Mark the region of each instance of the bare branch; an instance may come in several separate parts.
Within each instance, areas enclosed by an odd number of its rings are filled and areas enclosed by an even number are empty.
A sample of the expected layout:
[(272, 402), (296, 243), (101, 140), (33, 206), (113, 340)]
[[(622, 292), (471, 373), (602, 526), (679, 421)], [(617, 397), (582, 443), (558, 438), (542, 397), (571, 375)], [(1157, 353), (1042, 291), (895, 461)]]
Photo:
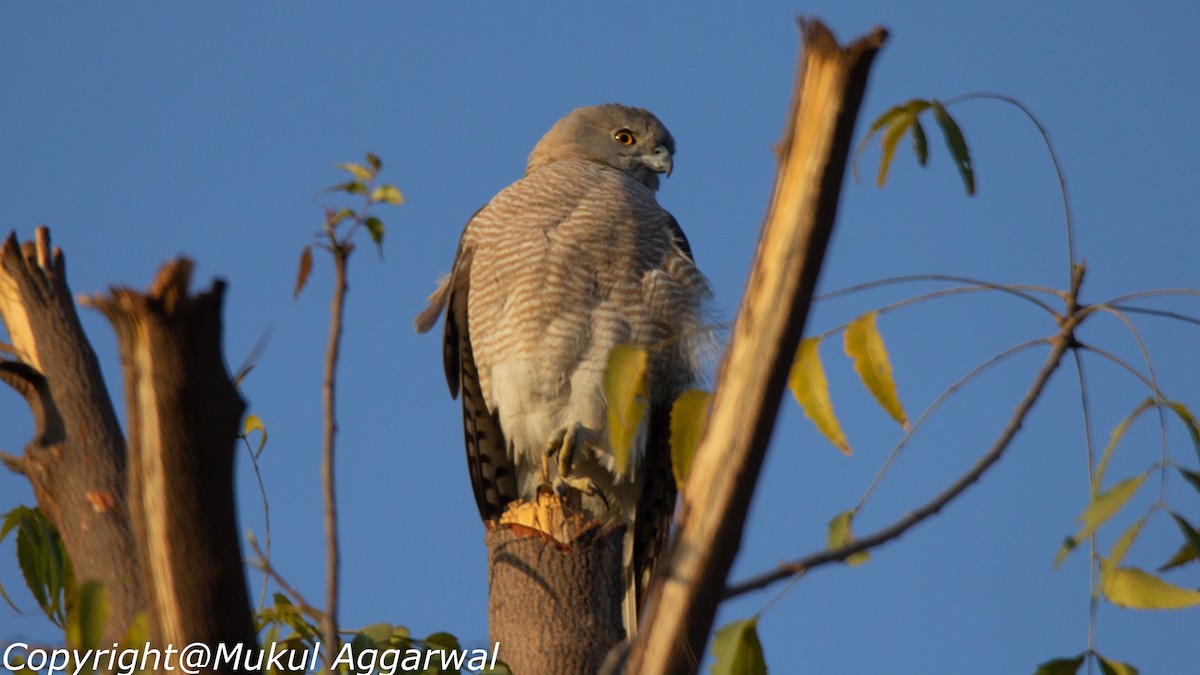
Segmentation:
[(0, 464), (2, 464), (12, 472), (24, 475), (26, 472), (24, 465), (24, 461), (23, 457), (0, 450)]
[(1158, 289), (1134, 292), (1112, 298), (1102, 304), (1114, 305), (1132, 300), (1156, 297), (1177, 296), (1181, 295), (1186, 296), (1200, 297), (1200, 289), (1188, 288), (1171, 288), (1167, 289)]
[(1018, 100), (1010, 96), (989, 92), (974, 92), (968, 94), (957, 96), (944, 102), (946, 106), (959, 102), (974, 99), (990, 99), (1005, 102), (1019, 109), (1034, 124), (1041, 136), (1051, 159), (1059, 184), (1064, 213), (1067, 249), (1069, 268), (1074, 279), (1076, 263), (1074, 228), (1066, 179), (1058, 156), (1048, 132), (1037, 116), (1026, 106)]
[(1086, 314), (1075, 313), (1065, 320), (1060, 331), (1051, 341), (1051, 350), (1033, 382), (1006, 425), (987, 453), (980, 458), (970, 470), (932, 499), (889, 526), (842, 548), (818, 552), (795, 561), (781, 565), (777, 569), (731, 586), (725, 592), (724, 599), (738, 596), (830, 563), (843, 561), (853, 554), (874, 548), (899, 537), (914, 526), (937, 513), (975, 482), (1000, 459), (1023, 424), (1028, 414), (1042, 393), (1052, 374), (1056, 371), (1065, 352), (1075, 346), (1073, 331)]
[(1200, 319), (1192, 316), (1172, 311), (1123, 305), (1105, 303), (1105, 306), (1122, 312), (1142, 314), (1147, 315), (1173, 319), (1196, 325), (1200, 325)]
[(331, 316), (323, 379), (324, 437), (321, 472), (324, 501), (324, 524), (326, 536), (326, 608), (321, 621), (322, 638), (326, 648), (325, 669), (332, 672), (334, 668), (333, 662), (338, 652), (337, 612), (339, 589), (340, 561), (335, 484), (335, 441), (337, 428), (335, 408), (336, 370), (339, 357), (344, 313), (344, 303), (347, 290), (347, 266), (352, 244), (337, 243), (331, 251), (335, 266), (334, 290), (331, 305)]
[(1000, 284), (958, 275), (934, 274), (913, 274), (886, 278), (872, 281), (814, 296), (814, 300), (826, 301), (876, 288), (903, 283), (910, 283), (926, 281), (938, 281), (965, 284), (969, 286), (1006, 292), (1033, 303), (1054, 314), (1054, 309), (1030, 294), (1039, 293), (1056, 296), (1065, 300), (1066, 292), (1050, 287), (1021, 284)]
[(256, 540), (251, 539), (250, 544), (257, 557), (253, 564), (266, 575), (277, 583), (294, 601), (299, 608), (314, 621), (322, 624), (325, 620), (325, 613), (308, 603), (298, 590), (283, 578), (264, 555)]
[(872, 493), (903, 449), (931, 414), (938, 408), (953, 394), (994, 365), (1016, 354), (1039, 344), (1048, 343), (1051, 338), (1041, 338), (1020, 344), (1005, 350), (977, 366), (950, 385), (933, 401), (909, 427), (880, 469), (854, 508), (856, 512), (861, 510)]

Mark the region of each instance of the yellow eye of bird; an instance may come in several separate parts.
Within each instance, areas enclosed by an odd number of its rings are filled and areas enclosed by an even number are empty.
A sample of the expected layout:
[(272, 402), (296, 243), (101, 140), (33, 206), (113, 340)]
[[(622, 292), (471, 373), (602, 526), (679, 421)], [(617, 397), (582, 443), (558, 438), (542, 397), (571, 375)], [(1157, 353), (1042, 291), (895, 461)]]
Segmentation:
[(621, 129), (613, 133), (614, 140), (626, 146), (635, 144), (635, 139), (633, 133), (627, 129)]

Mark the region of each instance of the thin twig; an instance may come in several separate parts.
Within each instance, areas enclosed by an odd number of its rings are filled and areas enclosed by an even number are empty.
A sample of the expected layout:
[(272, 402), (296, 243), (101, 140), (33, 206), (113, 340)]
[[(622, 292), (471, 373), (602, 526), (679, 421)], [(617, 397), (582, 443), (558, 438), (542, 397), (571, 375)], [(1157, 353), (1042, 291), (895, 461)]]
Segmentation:
[[(1074, 349), (1072, 355), (1076, 367), (1085, 436), (1086, 460), (1089, 482), (1092, 486), (1093, 498), (1096, 488), (1093, 478), (1095, 471), (1094, 441), (1092, 432), (1091, 411), (1089, 402), (1086, 375), (1080, 349)], [(1088, 628), (1088, 649), (1093, 651), (1095, 644), (1095, 627), (1098, 607), (1096, 566), (1089, 563), (1089, 589)], [(1096, 548), (1096, 534), (1094, 530), (1089, 537), (1089, 559), (1094, 559)]]
[(977, 366), (950, 385), (933, 401), (909, 427), (877, 473), (854, 508), (855, 513), (859, 512), (903, 449), (930, 415), (937, 409), (952, 395), (992, 366), (1020, 352), (1039, 344), (1048, 343), (1051, 338), (1038, 338), (1015, 346), (1005, 350)]
[(1116, 304), (1105, 303), (1105, 305), (1117, 310), (1128, 313), (1134, 313), (1167, 318), (1178, 320), (1196, 325), (1200, 325), (1200, 318), (1195, 317), (1171, 311)]
[[(243, 434), (241, 437), (250, 457), (259, 488), (263, 506), (265, 535), (264, 535), (266, 559), (269, 564), (271, 545), (271, 534), (269, 510), (269, 504), (256, 454), (249, 444), (247, 437)], [(268, 589), (269, 576), (264, 575), (258, 610), (261, 613), (265, 605), (265, 599)]]
[(989, 92), (975, 92), (954, 97), (944, 102), (947, 107), (958, 102), (974, 99), (991, 99), (1011, 104), (1023, 112), (1033, 123), (1042, 137), (1052, 162), (1059, 183), (1064, 212), (1068, 260), (1072, 275), (1077, 262), (1075, 251), (1075, 241), (1073, 221), (1065, 173), (1048, 132), (1039, 119), (1031, 110), (1018, 100), (1010, 96)]
[[(948, 289), (945, 289), (903, 299), (875, 309), (874, 313), (882, 315), (913, 305), (949, 296), (967, 293), (997, 290), (989, 287), (961, 286)], [(818, 339), (823, 339), (846, 329), (854, 321), (852, 320), (835, 326), (818, 335)], [(1046, 308), (1054, 316), (1058, 315), (1042, 303), (1034, 301), (1038, 305)]]
[(1029, 293), (1041, 293), (1056, 296), (1065, 300), (1065, 292), (1050, 287), (1020, 284), (999, 284), (964, 276), (941, 274), (914, 274), (891, 277), (867, 282), (815, 296), (814, 301), (826, 301), (880, 287), (898, 284), (928, 281), (957, 283), (1006, 292), (1038, 305), (1049, 312), (1054, 313), (1053, 308), (1034, 297)]
[[(1147, 372), (1154, 392), (1161, 392), (1151, 356), (1137, 328), (1121, 311), (1105, 305), (1099, 305), (1096, 309), (1110, 313), (1123, 323), (1134, 339), (1147, 367)], [(1160, 424), (1161, 454), (1164, 467), (1160, 474), (1160, 500), (1165, 495), (1167, 474), (1166, 467), (1168, 459), (1167, 424), (1166, 413), (1161, 405), (1156, 406)]]
[(1130, 364), (1119, 357), (1105, 350), (1087, 343), (1080, 342), (1077, 346), (1081, 349), (1090, 352), (1102, 357), (1123, 369), (1140, 381), (1150, 389), (1157, 400), (1166, 400), (1162, 393), (1156, 390), (1153, 384), (1148, 377), (1139, 371)]
[(251, 540), (250, 544), (257, 557), (255, 563), (264, 574), (275, 581), (294, 601), (297, 606), (311, 619), (319, 623), (324, 623), (325, 613), (308, 603), (300, 592), (283, 578), (264, 556), (256, 540)]
[(23, 457), (0, 450), (0, 463), (4, 464), (6, 468), (15, 473), (24, 475), (25, 474)]
[(928, 502), (887, 527), (844, 547), (821, 551), (792, 562), (780, 565), (777, 569), (728, 587), (724, 595), (725, 599), (744, 594), (798, 574), (803, 574), (819, 566), (842, 561), (856, 553), (877, 547), (902, 535), (915, 525), (937, 513), (976, 481), (1000, 459), (1021, 427), (1034, 404), (1039, 398), (1051, 376), (1057, 369), (1064, 353), (1075, 345), (1073, 331), (1084, 315), (1073, 313), (1065, 320), (1059, 332), (1052, 341), (1051, 350), (1025, 396), (1019, 403), (1009, 421), (986, 454), (981, 457), (969, 471)]
[(326, 611), (321, 623), (323, 640), (326, 644), (326, 670), (333, 672), (333, 662), (338, 652), (337, 621), (338, 589), (340, 567), (335, 486), (334, 457), (334, 446), (337, 427), (335, 412), (335, 397), (336, 367), (339, 356), (344, 312), (344, 302), (347, 289), (347, 266), (352, 244), (343, 242), (335, 246), (332, 252), (335, 264), (334, 291), (331, 306), (331, 321), (325, 363), (323, 386), (324, 412), (324, 443), (321, 474), (323, 486), (326, 541)]
[(1157, 289), (1134, 292), (1112, 298), (1107, 301), (1103, 304), (1114, 305), (1132, 300), (1155, 297), (1160, 297), (1180, 295), (1187, 295), (1200, 297), (1200, 289), (1190, 288), (1169, 288), (1167, 289)]

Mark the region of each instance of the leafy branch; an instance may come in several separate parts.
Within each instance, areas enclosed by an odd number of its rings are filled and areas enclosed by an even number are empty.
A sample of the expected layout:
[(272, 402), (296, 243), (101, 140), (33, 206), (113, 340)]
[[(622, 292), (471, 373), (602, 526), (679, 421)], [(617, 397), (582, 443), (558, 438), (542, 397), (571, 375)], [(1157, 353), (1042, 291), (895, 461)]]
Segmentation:
[[(368, 212), (377, 203), (401, 205), (405, 199), (395, 186), (378, 182), (378, 174), (382, 167), (380, 158), (371, 152), (366, 154), (366, 164), (342, 163), (334, 166), (350, 174), (350, 180), (329, 187), (324, 192), (340, 192), (353, 196), (362, 196), (362, 203), (359, 209), (324, 207), (325, 219), (318, 246), (331, 254), (334, 264), (334, 283), (330, 309), (331, 313), (322, 385), (324, 427), (321, 471), (326, 542), (326, 609), (321, 618), (321, 631), (326, 650), (326, 669), (332, 671), (338, 643), (337, 613), (340, 560), (335, 485), (335, 442), (337, 426), (335, 405), (337, 364), (340, 356), (348, 273), (349, 258), (355, 247), (354, 236), (361, 229), (366, 229), (382, 257), (382, 244), (385, 232), (384, 222)], [(297, 298), (305, 286), (312, 269), (312, 244), (302, 250), (294, 293)]]

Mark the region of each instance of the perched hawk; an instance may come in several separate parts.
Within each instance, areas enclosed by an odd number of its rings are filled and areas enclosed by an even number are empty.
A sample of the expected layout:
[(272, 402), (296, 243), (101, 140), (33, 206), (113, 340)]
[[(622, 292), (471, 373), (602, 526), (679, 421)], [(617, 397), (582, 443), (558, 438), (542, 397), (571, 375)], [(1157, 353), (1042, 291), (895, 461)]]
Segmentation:
[[(557, 460), (549, 461), (551, 483), (583, 486), (583, 505), (594, 513), (627, 524), (625, 626), (631, 636), (655, 560), (666, 541), (676, 495), (669, 450), (669, 413), (674, 399), (697, 380), (706, 332), (701, 321), (702, 303), (711, 295), (706, 281), (695, 266), (687, 239), (674, 218), (655, 200), (660, 174), (670, 174), (675, 143), (657, 117), (644, 109), (608, 104), (577, 109), (556, 123), (532, 150), (524, 176), (501, 192), (471, 217), (462, 234), (452, 269), (414, 322), (418, 332), (429, 331), (445, 308), (444, 365), (452, 396), (461, 392), (468, 466), (482, 519), (497, 520), (508, 502), (518, 498), (535, 499), (548, 449), (558, 449)], [(609, 446), (603, 378), (612, 348), (627, 342), (650, 349), (647, 377), (648, 405), (625, 471), (616, 466)]]

